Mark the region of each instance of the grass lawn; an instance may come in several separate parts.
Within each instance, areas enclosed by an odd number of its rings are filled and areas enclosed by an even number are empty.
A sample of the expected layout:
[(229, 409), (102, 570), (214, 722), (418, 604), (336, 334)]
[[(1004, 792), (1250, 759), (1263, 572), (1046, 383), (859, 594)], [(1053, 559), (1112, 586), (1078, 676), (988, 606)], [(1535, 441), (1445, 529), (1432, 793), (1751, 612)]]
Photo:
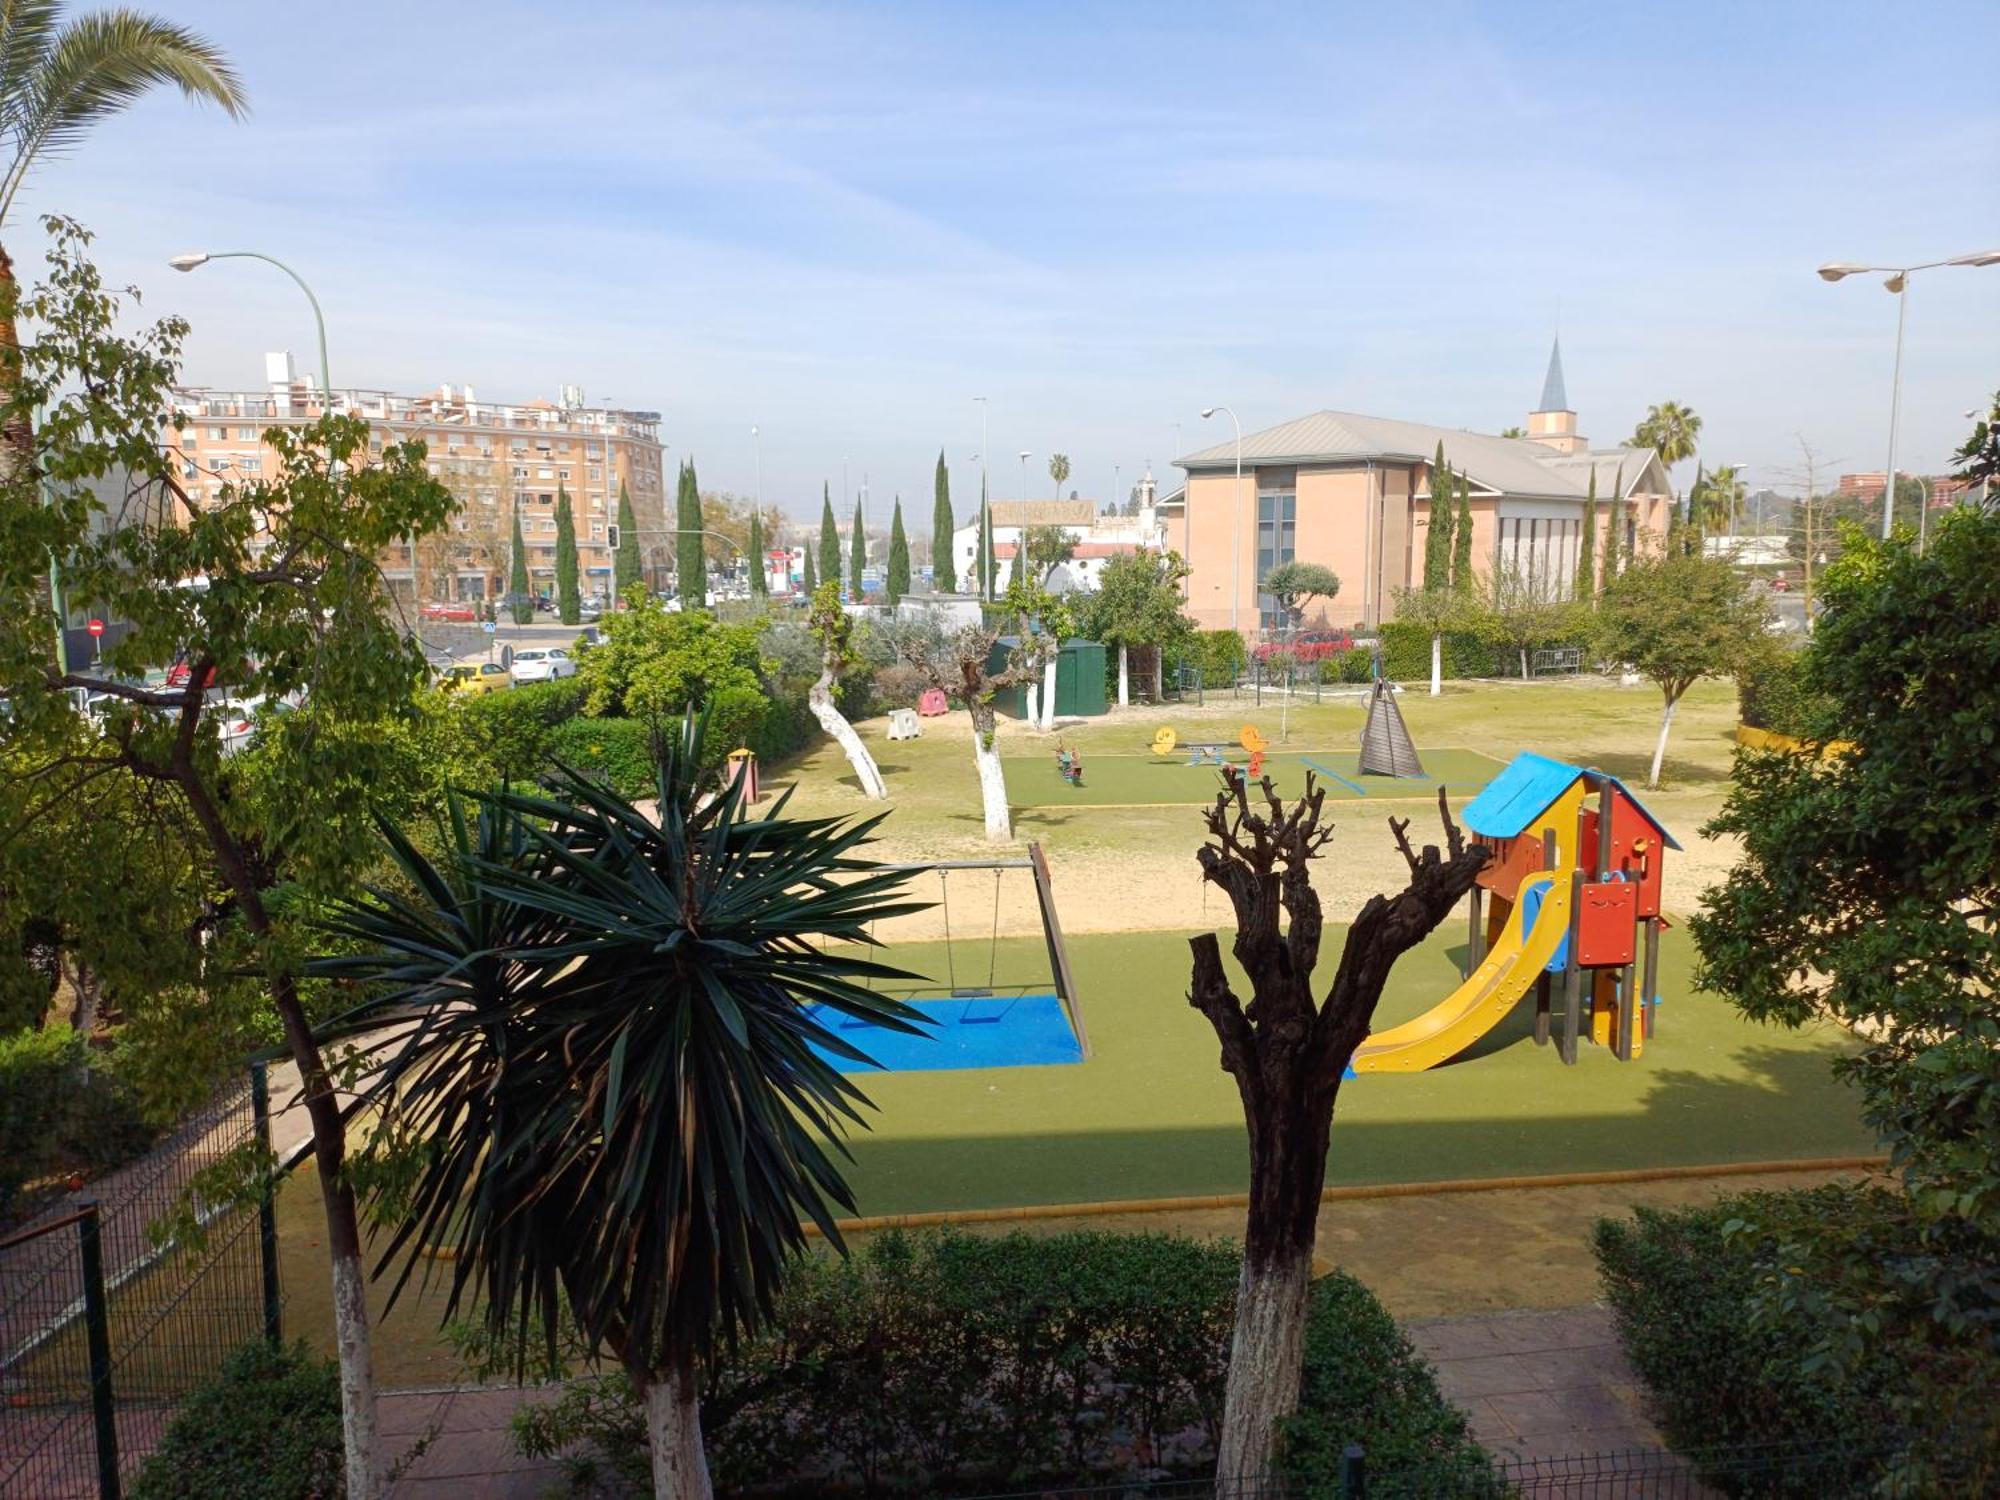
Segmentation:
[[(1204, 804), (1212, 801), (1220, 784), (1219, 768), (1213, 764), (1190, 765), (1186, 748), (1164, 757), (1147, 752), (1084, 755), (1083, 787), (1073, 787), (1061, 778), (1052, 749), (1041, 755), (1015, 754), (1003, 760), (1011, 804), (1018, 808), (1137, 805)], [(1442, 747), (1421, 752), (1427, 776), (1403, 779), (1361, 775), (1358, 749), (1299, 749), (1267, 753), (1262, 767), (1280, 794), (1289, 797), (1302, 793), (1306, 771), (1314, 771), (1329, 800), (1433, 799), (1442, 784), (1457, 798), (1476, 794), (1502, 767), (1499, 761), (1475, 751)], [(1231, 765), (1244, 766), (1247, 755), (1238, 748), (1227, 754)]]
[[(1660, 1028), (1642, 1057), (1626, 1065), (1586, 1042), (1573, 1069), (1533, 1042), (1527, 1005), (1456, 1063), (1427, 1073), (1350, 1079), (1341, 1092), (1328, 1180), (1337, 1183), (1407, 1182), (1859, 1154), (1874, 1149), (1849, 1092), (1831, 1078), (1828, 1065), (1844, 1044), (1835, 1031), (1784, 1032), (1752, 1026), (1718, 997), (1689, 995), (1690, 943), (1675, 929), (1663, 941)], [(878, 1108), (871, 1131), (854, 1137), (851, 1179), (863, 1214), (1233, 1193), (1247, 1185), (1247, 1156), (1239, 1101), (1206, 1022), (1187, 1006), (1188, 948), (1182, 934), (1151, 932), (1071, 937), (1069, 945), (1094, 1056), (1083, 1065), (868, 1076), (861, 1083)], [(1455, 984), (1462, 936), (1453, 930), (1405, 957), (1396, 969), (1377, 1024), (1395, 1025), (1442, 999)], [(1002, 939), (996, 968), (1002, 984), (1044, 975), (1047, 963), (1031, 940)], [(908, 968), (943, 972), (940, 945), (897, 945), (894, 957)], [(985, 954), (956, 954), (960, 983)], [(1325, 965), (1341, 935), (1330, 926)]]

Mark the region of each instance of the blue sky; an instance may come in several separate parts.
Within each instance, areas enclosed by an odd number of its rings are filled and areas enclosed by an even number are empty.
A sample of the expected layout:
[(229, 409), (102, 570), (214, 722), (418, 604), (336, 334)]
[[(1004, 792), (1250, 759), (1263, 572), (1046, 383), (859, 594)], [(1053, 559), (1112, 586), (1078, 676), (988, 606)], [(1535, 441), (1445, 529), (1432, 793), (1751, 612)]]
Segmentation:
[[(1046, 455), (1069, 453), (1075, 490), (1100, 499), (1139, 472), (1221, 437), (1198, 409), (1230, 403), (1250, 430), (1327, 406), (1493, 431), (1524, 418), (1559, 320), (1571, 399), (1590, 438), (1621, 439), (1652, 400), (1682, 399), (1705, 416), (1704, 455), (1773, 481), (1798, 463), (1801, 432), (1831, 470), (1881, 468), (1896, 304), (1874, 281), (1822, 284), (1811, 268), (1832, 258), (1903, 263), (2000, 246), (2000, 100), (1966, 76), (1968, 60), (2000, 55), (2000, 6), (1812, 4), (1295, 6), (1137, 5), (302, 6), (154, 1), (234, 54), (254, 100), (243, 125), (158, 97), (44, 173), (25, 209), (69, 211), (96, 229), (106, 271), (194, 321), (186, 368), (197, 382), (255, 385), (265, 348), (310, 349), (310, 326), (290, 285), (254, 263), (220, 263), (180, 278), (163, 261), (182, 248), (259, 248), (292, 261), (321, 294), (337, 384), (417, 389), (470, 381), (483, 398), (526, 399), (575, 382), (593, 399), (659, 409), (672, 456), (694, 455), (704, 487), (751, 491), (756, 423), (766, 499), (815, 513), (822, 478), (928, 506), (931, 464), (944, 447), (961, 509), (976, 495), (981, 395), (989, 397), (995, 496), (1019, 492), (1017, 452), (1032, 451), (1030, 493), (1047, 495)], [(2000, 378), (2000, 268), (1927, 272), (1911, 291), (1900, 462), (1935, 471)]]

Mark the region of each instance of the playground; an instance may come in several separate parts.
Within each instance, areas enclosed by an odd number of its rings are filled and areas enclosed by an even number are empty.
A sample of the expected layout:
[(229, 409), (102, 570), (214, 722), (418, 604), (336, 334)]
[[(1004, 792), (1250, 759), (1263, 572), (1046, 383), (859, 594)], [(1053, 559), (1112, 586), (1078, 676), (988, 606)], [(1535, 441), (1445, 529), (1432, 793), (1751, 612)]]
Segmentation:
[[(1216, 761), (1195, 761), (1179, 746), (1166, 756), (1138, 746), (1128, 751), (1084, 752), (1081, 785), (1066, 782), (1052, 753), (1012, 753), (1003, 758), (1011, 804), (1022, 809), (1086, 806), (1178, 806), (1210, 803), (1219, 785)], [(1336, 747), (1275, 746), (1262, 757), (1261, 769), (1282, 796), (1298, 796), (1310, 769), (1330, 800), (1384, 802), (1417, 798), (1431, 801), (1442, 784), (1454, 798), (1478, 792), (1501, 768), (1502, 762), (1473, 749), (1424, 747), (1422, 777), (1396, 778), (1363, 775), (1358, 765), (1359, 752), (1350, 744)], [(1234, 743), (1223, 743), (1228, 765), (1246, 766), (1249, 756)]]

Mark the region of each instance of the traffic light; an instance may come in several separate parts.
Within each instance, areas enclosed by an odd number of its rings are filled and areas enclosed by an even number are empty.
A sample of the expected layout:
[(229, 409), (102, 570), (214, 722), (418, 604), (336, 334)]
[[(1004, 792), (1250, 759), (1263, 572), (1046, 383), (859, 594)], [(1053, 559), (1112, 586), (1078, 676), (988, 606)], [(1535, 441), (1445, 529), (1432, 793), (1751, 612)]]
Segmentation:
[(618, 524), (612, 523), (607, 525), (606, 534), (607, 547), (615, 552), (620, 546), (620, 529)]

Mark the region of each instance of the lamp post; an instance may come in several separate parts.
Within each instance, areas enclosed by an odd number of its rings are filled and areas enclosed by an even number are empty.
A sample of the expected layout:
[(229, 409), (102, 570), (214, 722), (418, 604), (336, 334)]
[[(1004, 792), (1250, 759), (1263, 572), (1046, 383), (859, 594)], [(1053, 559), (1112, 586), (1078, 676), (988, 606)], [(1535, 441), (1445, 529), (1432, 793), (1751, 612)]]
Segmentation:
[(992, 573), (992, 556), (986, 545), (990, 527), (987, 510), (988, 503), (989, 399), (983, 395), (972, 398), (981, 408), (982, 429), (981, 444), (978, 456), (981, 476), (981, 498), (976, 520), (975, 551), (983, 556), (985, 566), (983, 571), (982, 598), (990, 601)]
[[(1025, 564), (1026, 529), (1024, 524), (1016, 542), (1014, 577), (1022, 577)], [(1018, 455), (1022, 471), (1021, 496), (1024, 504), (1028, 495), (1027, 464), (1032, 455), (1029, 450), (1021, 450)], [(997, 593), (997, 576), (994, 580)]]
[(1231, 629), (1240, 632), (1240, 546), (1242, 511), (1240, 485), (1242, 474), (1242, 443), (1240, 423), (1232, 408), (1225, 405), (1205, 408), (1200, 414), (1204, 420), (1211, 418), (1219, 411), (1229, 414), (1235, 433), (1235, 486), (1232, 496), (1233, 529), (1232, 534), (1231, 586)]
[[(753, 424), (750, 431), (753, 441), (754, 465), (754, 501), (760, 529), (763, 523), (763, 514), (761, 490), (761, 438), (759, 425)], [(764, 589), (768, 586), (758, 580), (765, 568), (765, 560), (762, 556), (748, 559), (749, 567), (754, 570), (752, 578), (748, 580), (754, 589)], [(766, 541), (766, 551), (770, 547)], [(764, 597), (760, 593), (755, 597)]]
[(1892, 383), (1882, 534), (1885, 541), (1892, 533), (1896, 471), (1895, 461), (1900, 398), (1900, 385), (1907, 306), (1907, 289), (1910, 276), (1918, 271), (1947, 266), (1974, 267), (2000, 265), (2000, 248), (1904, 267), (1894, 267), (1830, 261), (1819, 267), (1817, 273), (1824, 281), (1836, 282), (1850, 275), (1888, 272), (1883, 286), (1898, 299), (1898, 320)]
[(223, 252), (190, 252), (171, 257), (167, 263), (178, 272), (190, 273), (210, 261), (229, 258), (248, 258), (263, 261), (276, 267), (293, 280), (305, 295), (311, 307), (316, 325), (320, 370), (322, 401), (326, 410), (331, 410), (331, 389), (325, 325), (320, 305), (314, 293), (304, 279), (288, 265), (274, 257), (260, 252), (238, 250)]
[[(1182, 563), (1188, 565), (1191, 558), (1191, 509), (1187, 484), (1183, 484), (1182, 490), (1183, 536)], [(1191, 602), (1191, 566), (1183, 567), (1183, 603)], [(1174, 437), (1171, 447), (1171, 452), (1177, 453), (1181, 445), (1181, 422), (1170, 423)]]

